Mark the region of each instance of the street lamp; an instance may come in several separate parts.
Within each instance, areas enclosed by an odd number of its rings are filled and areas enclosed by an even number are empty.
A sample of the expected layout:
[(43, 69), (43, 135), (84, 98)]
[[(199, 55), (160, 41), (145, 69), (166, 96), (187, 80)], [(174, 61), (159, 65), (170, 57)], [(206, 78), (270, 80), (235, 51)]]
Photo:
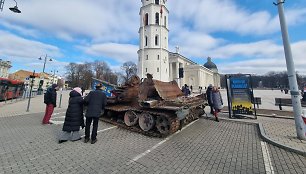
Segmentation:
[[(12, 12), (17, 13), (21, 13), (21, 12), (18, 8), (16, 0), (14, 0), (16, 4), (14, 7), (9, 8)], [(4, 4), (5, 0), (0, 0), (0, 9), (2, 12)]]
[(291, 45), (290, 47), (288, 32), (285, 18), (284, 13), (284, 9), (283, 5), (285, 2), (285, 0), (278, 0), (277, 3), (274, 3), (278, 8), (280, 22), (284, 49), (287, 68), (287, 69), (290, 91), (292, 102), (294, 115), (296, 130), (297, 135), (298, 139), (305, 140), (306, 140), (305, 129), (303, 120), (302, 115), (302, 110), (300, 96), (299, 90), (298, 88), (296, 75), (293, 58), (292, 59)]
[(40, 56), (38, 59), (40, 60), (44, 60), (43, 73), (42, 78), (40, 81), (38, 91), (38, 93), (36, 94), (41, 95), (43, 90), (42, 88), (44, 81), (44, 76), (45, 68), (47, 60), (50, 61), (53, 61), (50, 57), (49, 60), (46, 58), (48, 58), (47, 53), (44, 58), (44, 59)]

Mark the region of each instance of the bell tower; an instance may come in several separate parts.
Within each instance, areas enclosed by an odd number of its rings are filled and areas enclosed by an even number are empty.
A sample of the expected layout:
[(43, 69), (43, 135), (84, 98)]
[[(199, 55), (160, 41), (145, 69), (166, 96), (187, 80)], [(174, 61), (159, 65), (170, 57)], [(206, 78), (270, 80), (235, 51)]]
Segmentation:
[(164, 81), (169, 81), (169, 63), (168, 40), (168, 18), (169, 12), (165, 5), (166, 5), (167, 0), (142, 0), (142, 6), (140, 10), (140, 18), (139, 39), (138, 62), (138, 74), (140, 78), (145, 78), (147, 73), (152, 74), (154, 79)]

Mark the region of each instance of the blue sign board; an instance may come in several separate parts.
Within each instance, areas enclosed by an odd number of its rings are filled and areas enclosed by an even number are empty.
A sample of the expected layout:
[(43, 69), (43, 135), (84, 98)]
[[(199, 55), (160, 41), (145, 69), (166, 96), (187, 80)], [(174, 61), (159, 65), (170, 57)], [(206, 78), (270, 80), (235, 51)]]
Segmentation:
[(102, 84), (101, 90), (105, 93), (107, 97), (111, 97), (112, 95), (111, 91), (115, 88), (115, 85), (110, 84), (107, 82), (93, 78), (92, 79), (92, 90), (95, 90), (95, 86), (100, 83), (101, 84)]
[(229, 77), (230, 87), (231, 102), (232, 110), (234, 115), (239, 114), (244, 114), (251, 115), (253, 114), (252, 101), (252, 90), (250, 87), (250, 76), (248, 75), (237, 75)]

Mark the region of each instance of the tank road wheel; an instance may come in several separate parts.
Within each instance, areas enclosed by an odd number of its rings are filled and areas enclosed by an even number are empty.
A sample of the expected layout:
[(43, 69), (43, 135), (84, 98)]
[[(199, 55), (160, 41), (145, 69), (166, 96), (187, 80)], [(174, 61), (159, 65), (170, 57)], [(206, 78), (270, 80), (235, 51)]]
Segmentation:
[(145, 113), (140, 114), (139, 119), (139, 124), (140, 128), (144, 131), (148, 131), (154, 127), (155, 123), (154, 117), (151, 114), (147, 113), (143, 112)]
[(158, 130), (160, 133), (166, 135), (164, 134), (169, 134), (171, 131), (171, 124), (169, 120), (167, 120), (169, 119), (163, 116), (159, 116), (158, 118), (157, 116), (156, 125), (156, 126)]
[(106, 112), (106, 117), (110, 118), (114, 116), (115, 115), (113, 111), (109, 110)]
[(137, 124), (139, 117), (136, 112), (132, 111), (127, 111), (124, 115), (124, 123), (128, 126), (133, 126)]

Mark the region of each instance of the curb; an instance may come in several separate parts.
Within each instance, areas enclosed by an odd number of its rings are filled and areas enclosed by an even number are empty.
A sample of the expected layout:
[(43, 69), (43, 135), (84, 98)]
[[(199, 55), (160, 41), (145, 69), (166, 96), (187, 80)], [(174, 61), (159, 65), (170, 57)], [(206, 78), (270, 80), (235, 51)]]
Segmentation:
[(296, 148), (285, 145), (278, 142), (274, 140), (267, 136), (263, 127), (262, 123), (256, 123), (258, 126), (260, 134), (263, 139), (269, 143), (281, 148), (282, 148), (289, 151), (294, 152), (301, 155), (306, 157), (306, 152), (301, 150), (301, 149)]
[(249, 122), (240, 120), (234, 120), (226, 118), (219, 117), (219, 119), (227, 121), (237, 122), (249, 124), (253, 124), (257, 125), (261, 138), (267, 142), (271, 144), (286, 150), (292, 152), (296, 153), (305, 157), (306, 157), (306, 152), (300, 149), (288, 146), (280, 143), (274, 140), (266, 135), (265, 130), (262, 124), (262, 123)]
[[(274, 118), (289, 119), (294, 120), (294, 117), (286, 116), (274, 115), (260, 114), (256, 114), (256, 116), (265, 117)], [(228, 111), (222, 111), (222, 113), (228, 113)]]
[(256, 115), (262, 117), (276, 118), (285, 119), (289, 119), (294, 120), (294, 117), (285, 116), (271, 115), (261, 114)]

